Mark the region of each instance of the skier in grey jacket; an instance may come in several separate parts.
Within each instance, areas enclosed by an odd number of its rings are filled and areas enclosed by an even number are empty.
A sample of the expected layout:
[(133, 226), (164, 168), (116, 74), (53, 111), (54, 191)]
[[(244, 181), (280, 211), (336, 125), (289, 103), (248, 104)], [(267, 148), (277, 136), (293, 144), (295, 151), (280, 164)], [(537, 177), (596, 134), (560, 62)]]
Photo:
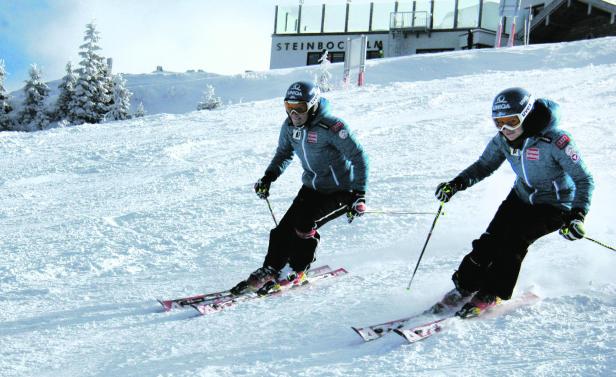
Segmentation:
[[(303, 185), (287, 212), (279, 223), (270, 233), (269, 248), (262, 267), (251, 273), (247, 280), (241, 282), (231, 290), (235, 295), (248, 291), (268, 292), (277, 289), (284, 283), (301, 284), (305, 279), (305, 272), (313, 261), (320, 237), (317, 229), (327, 222), (346, 213), (349, 222), (366, 211), (365, 194), (367, 186), (368, 160), (363, 149), (344, 121), (330, 114), (329, 101), (321, 97), (319, 89), (314, 83), (301, 81), (292, 84), (286, 92), (285, 99), (286, 118), (281, 128), (276, 152), (264, 175), (255, 185), (255, 193), (264, 200), (268, 197), (271, 183), (279, 177), (290, 163), (295, 153), (300, 160), (303, 168), (302, 181)], [(291, 271), (287, 276), (280, 277), (280, 272), (288, 262)]]
[(521, 88), (510, 88), (498, 94), (493, 101), (492, 117), (499, 132), (493, 137), (478, 160), (451, 181), (438, 184), (435, 195), (441, 201), (446, 202), (458, 191), (463, 190), (491, 175), (506, 159), (517, 176), (513, 188), (498, 210), (484, 234), (472, 242), (473, 250), (465, 256), (452, 278), (456, 288), (446, 295), (436, 309), (461, 303), (475, 291), (473, 298), (456, 313), (463, 317), (479, 316), (484, 310), (511, 296), (524, 258), (530, 245), (540, 237), (557, 230), (568, 240), (582, 239), (585, 234), (583, 223), (589, 208), (594, 185), (592, 177), (569, 133), (558, 128), (560, 119), (559, 105), (548, 99), (533, 100), (532, 94)]

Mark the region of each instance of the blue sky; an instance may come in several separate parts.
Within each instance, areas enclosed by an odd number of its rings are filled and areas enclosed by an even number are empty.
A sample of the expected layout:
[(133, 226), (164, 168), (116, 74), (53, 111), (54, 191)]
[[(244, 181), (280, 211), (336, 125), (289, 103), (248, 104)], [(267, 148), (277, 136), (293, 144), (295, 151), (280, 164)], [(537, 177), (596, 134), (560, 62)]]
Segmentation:
[[(275, 5), (299, 4), (297, 0), (124, 0), (0, 0), (0, 59), (4, 59), (7, 72), (5, 83), (6, 90), (12, 91), (22, 87), (30, 65), (34, 63), (41, 67), (44, 81), (56, 80), (63, 76), (66, 63), (70, 60), (76, 66), (79, 60), (79, 46), (82, 42), (86, 24), (94, 20), (101, 35), (102, 56), (114, 58), (114, 72), (129, 73), (144, 73), (153, 71), (159, 64), (167, 71), (183, 72), (189, 69), (202, 69), (208, 72), (227, 74), (239, 73), (245, 70), (268, 70), (273, 26)], [(322, 0), (304, 0), (305, 4), (321, 4)]]

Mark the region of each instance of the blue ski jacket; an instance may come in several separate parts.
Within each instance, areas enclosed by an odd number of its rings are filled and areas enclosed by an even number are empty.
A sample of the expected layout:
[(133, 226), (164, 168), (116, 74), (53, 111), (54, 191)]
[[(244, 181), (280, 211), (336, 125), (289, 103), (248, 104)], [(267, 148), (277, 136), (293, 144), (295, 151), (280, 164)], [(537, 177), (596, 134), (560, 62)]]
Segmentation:
[[(519, 148), (513, 148), (500, 132), (493, 137), (478, 160), (467, 168), (456, 177), (465, 187), (469, 187), (490, 175), (507, 159), (517, 176), (513, 188), (518, 197), (528, 204), (549, 204), (567, 210), (577, 207), (587, 213), (590, 205), (594, 182), (592, 176), (582, 158), (570, 134), (558, 128), (560, 120), (560, 112), (559, 105), (548, 99), (538, 99), (533, 108), (546, 113), (546, 122), (531, 136), (526, 137)], [(526, 130), (526, 120), (524, 124)]]
[(288, 116), (281, 128), (276, 152), (265, 173), (274, 180), (280, 176), (291, 162), (294, 154), (300, 159), (304, 171), (302, 175), (303, 185), (320, 192), (329, 193), (340, 191), (366, 191), (369, 165), (368, 158), (362, 147), (344, 121), (330, 114), (330, 105), (328, 100), (321, 97), (317, 111), (308, 123), (300, 127), (294, 126)]

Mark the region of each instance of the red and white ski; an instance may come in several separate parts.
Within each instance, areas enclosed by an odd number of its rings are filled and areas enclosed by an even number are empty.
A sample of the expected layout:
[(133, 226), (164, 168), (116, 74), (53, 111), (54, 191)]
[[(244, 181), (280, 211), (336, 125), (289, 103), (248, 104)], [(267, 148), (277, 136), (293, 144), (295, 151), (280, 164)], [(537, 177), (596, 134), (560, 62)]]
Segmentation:
[[(162, 300), (157, 300), (162, 306), (164, 311), (169, 311), (173, 309), (181, 308), (202, 303), (217, 302), (225, 299), (229, 299), (233, 297), (229, 289), (223, 291), (197, 295), (174, 299)], [(327, 264), (307, 271), (308, 277), (331, 271), (331, 269)]]
[(317, 274), (310, 274), (302, 285), (288, 285), (283, 287), (282, 290), (266, 294), (267, 295), (259, 295), (254, 292), (244, 294), (237, 296), (232, 296), (229, 298), (222, 298), (213, 302), (190, 305), (194, 308), (201, 314), (204, 315), (218, 312), (242, 302), (249, 301), (259, 298), (274, 296), (309, 285), (318, 281), (343, 275), (349, 273), (343, 268), (337, 268), (339, 269), (319, 273)]
[[(398, 328), (393, 331), (403, 337), (410, 343), (414, 343), (427, 338), (446, 329), (453, 321), (466, 320), (454, 315), (443, 317), (443, 318), (410, 328)], [(525, 292), (525, 293), (511, 300), (506, 301), (492, 308), (488, 309), (485, 313), (480, 316), (474, 318), (482, 319), (493, 318), (512, 311), (520, 307), (531, 305), (540, 300), (539, 296), (531, 292)]]
[(418, 314), (403, 318), (382, 323), (364, 327), (350, 327), (366, 342), (378, 339), (390, 332), (396, 329), (400, 329), (401, 328), (412, 319), (417, 318), (423, 315), (423, 313)]
[(448, 315), (452, 314), (468, 301), (468, 299), (462, 301), (454, 306), (446, 306), (442, 304), (438, 312), (434, 312), (434, 307), (436, 304), (430, 308), (422, 312), (403, 318), (364, 327), (352, 327), (353, 330), (366, 342), (372, 341), (378, 339), (395, 330), (403, 328), (409, 321), (419, 318), (423, 316)]

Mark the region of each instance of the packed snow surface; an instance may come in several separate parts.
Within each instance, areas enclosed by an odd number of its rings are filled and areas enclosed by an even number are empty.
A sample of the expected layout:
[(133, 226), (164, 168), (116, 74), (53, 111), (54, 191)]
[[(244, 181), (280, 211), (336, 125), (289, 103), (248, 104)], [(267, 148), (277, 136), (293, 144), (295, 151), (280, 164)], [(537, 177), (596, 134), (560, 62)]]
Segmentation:
[[(232, 104), (215, 111), (190, 112), (199, 98), (184, 97), (187, 108), (180, 108), (181, 96), (165, 101), (171, 87), (182, 88), (191, 75), (140, 75), (140, 96), (149, 98), (149, 116), (127, 121), (55, 129), (33, 133), (0, 132), (0, 251), (0, 376), (496, 376), (612, 376), (616, 374), (616, 253), (586, 240), (569, 242), (552, 233), (531, 246), (514, 295), (530, 289), (542, 297), (541, 302), (496, 318), (462, 322), (443, 333), (414, 345), (394, 334), (365, 345), (350, 327), (368, 325), (420, 312), (451, 288), (450, 276), (509, 191), (515, 176), (506, 164), (488, 179), (454, 197), (439, 220), (410, 291), (405, 289), (434, 216), (368, 214), (349, 225), (341, 218), (324, 226), (316, 264), (347, 268), (350, 274), (277, 297), (245, 303), (216, 314), (201, 316), (191, 309), (162, 313), (156, 299), (220, 290), (232, 286), (261, 264), (273, 222), (265, 202), (255, 197), (251, 184), (260, 177), (273, 155), (284, 114), (281, 95), (293, 80), (313, 78), (318, 69), (311, 67), (228, 76), (204, 75), (203, 84), (215, 80), (216, 93)], [(372, 163), (367, 205), (374, 210), (437, 212), (434, 188), (476, 160), (495, 130), (489, 117), (492, 97), (505, 87), (520, 86), (562, 104), (564, 128), (572, 133), (595, 177), (596, 189), (586, 224), (588, 235), (613, 246), (616, 242), (614, 191), (616, 184), (616, 37), (572, 43), (446, 53), (369, 61), (366, 75), (368, 84), (361, 88), (337, 88), (328, 94), (334, 113), (347, 121), (365, 147)], [(300, 187), (300, 167), (297, 160), (271, 188), (271, 204), (279, 219)], [(341, 65), (331, 66), (335, 78), (340, 81)], [(137, 77), (127, 77), (136, 93)]]

